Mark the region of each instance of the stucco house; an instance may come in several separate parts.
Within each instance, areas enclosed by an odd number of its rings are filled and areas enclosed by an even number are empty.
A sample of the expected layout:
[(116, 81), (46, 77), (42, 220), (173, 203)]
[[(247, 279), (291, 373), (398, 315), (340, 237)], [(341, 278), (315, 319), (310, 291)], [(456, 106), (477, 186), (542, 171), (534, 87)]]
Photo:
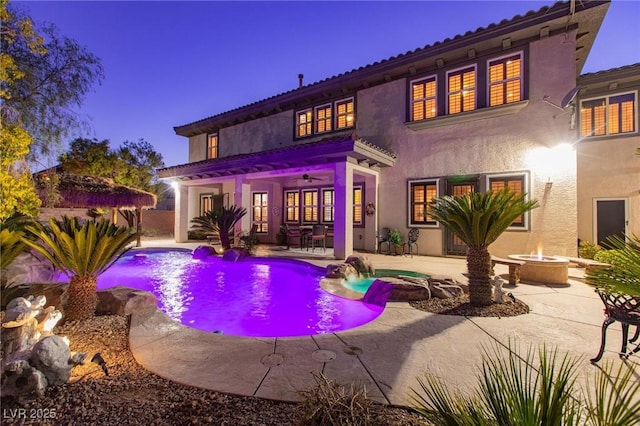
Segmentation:
[[(246, 231), (255, 224), (261, 242), (275, 242), (280, 225), (328, 224), (332, 229), (335, 258), (343, 259), (355, 250), (376, 250), (380, 228), (399, 229), (405, 236), (410, 228), (419, 228), (418, 253), (429, 255), (464, 255), (466, 247), (428, 215), (427, 203), (435, 196), (509, 187), (539, 200), (540, 207), (518, 219), (490, 248), (492, 254), (533, 253), (541, 245), (545, 254), (576, 255), (578, 238), (593, 241), (609, 230), (609, 208), (625, 208), (624, 231), (640, 233), (640, 159), (633, 155), (638, 145), (638, 66), (579, 76), (609, 6), (608, 0), (559, 3), (319, 81), (299, 87), (273, 97), (174, 128), (176, 133), (189, 140), (189, 163), (161, 169), (158, 176), (173, 183), (176, 193), (175, 238), (186, 242), (190, 219), (220, 203), (243, 205), (250, 212), (238, 227)], [(617, 200), (614, 206), (600, 202)]]

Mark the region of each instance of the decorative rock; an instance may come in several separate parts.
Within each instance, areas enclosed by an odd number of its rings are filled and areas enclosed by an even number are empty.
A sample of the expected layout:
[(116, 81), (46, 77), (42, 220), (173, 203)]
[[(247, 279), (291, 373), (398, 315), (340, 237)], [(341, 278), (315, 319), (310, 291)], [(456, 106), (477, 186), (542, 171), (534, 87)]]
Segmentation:
[(122, 286), (117, 286), (102, 290), (97, 292), (98, 298), (98, 303), (96, 308), (96, 312), (103, 313), (109, 313), (117, 315), (126, 316), (131, 314), (153, 309), (157, 308), (157, 298), (151, 293), (146, 291), (138, 290)]
[(405, 301), (426, 300), (431, 297), (431, 293), (425, 282), (422, 282), (418, 279), (410, 281), (404, 278), (387, 277), (383, 277), (378, 280), (380, 280), (392, 285), (392, 291), (389, 300), (392, 301)]
[(32, 252), (27, 252), (19, 254), (14, 261), (3, 270), (3, 278), (7, 284), (12, 285), (21, 283), (42, 282), (54, 281), (56, 273), (55, 269), (51, 263), (38, 253)]
[(205, 259), (212, 256), (217, 256), (218, 254), (213, 246), (203, 245), (197, 247), (193, 250), (192, 257), (195, 259)]
[(448, 298), (459, 297), (465, 294), (464, 286), (454, 280), (450, 278), (432, 278), (434, 277), (428, 279), (428, 283), (432, 296), (443, 299)]
[(348, 257), (344, 262), (353, 266), (361, 276), (370, 277), (375, 275), (375, 269), (373, 265), (367, 256), (357, 255), (353, 255)]
[(395, 287), (391, 283), (381, 280), (375, 280), (371, 285), (365, 294), (363, 298), (363, 302), (380, 306), (384, 306), (391, 296)]
[(222, 260), (226, 261), (230, 261), (234, 262), (241, 261), (246, 257), (250, 255), (249, 251), (245, 248), (235, 247), (225, 251), (223, 255)]
[(31, 365), (44, 374), (48, 385), (56, 386), (66, 383), (70, 376), (71, 369), (76, 365), (71, 362), (71, 355), (69, 347), (61, 337), (54, 335), (43, 338), (34, 345), (31, 354)]
[(2, 376), (2, 386), (3, 396), (16, 396), (30, 394), (35, 394), (40, 397), (44, 396), (44, 393), (47, 386), (47, 381), (45, 375), (38, 370), (30, 366), (28, 362), (16, 362), (5, 367)]
[(358, 278), (358, 272), (354, 266), (345, 263), (340, 265), (332, 264), (327, 265), (325, 275), (328, 278), (338, 278), (349, 279), (349, 277)]

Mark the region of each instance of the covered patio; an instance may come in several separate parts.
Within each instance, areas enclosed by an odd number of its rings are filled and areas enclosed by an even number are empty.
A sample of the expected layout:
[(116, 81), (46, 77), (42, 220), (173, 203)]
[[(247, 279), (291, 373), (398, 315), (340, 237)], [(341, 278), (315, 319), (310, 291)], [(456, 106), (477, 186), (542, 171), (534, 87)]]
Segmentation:
[[(158, 170), (159, 177), (173, 185), (176, 194), (175, 242), (187, 242), (190, 220), (222, 204), (246, 207), (248, 213), (237, 226), (235, 232), (246, 231), (256, 225), (261, 243), (273, 243), (282, 224), (310, 225), (318, 222), (333, 227), (333, 251), (336, 259), (343, 259), (352, 254), (354, 249), (375, 251), (378, 220), (376, 211), (381, 168), (393, 166), (396, 158), (394, 154), (368, 142), (353, 133), (319, 141), (254, 153), (248, 153), (190, 163)], [(365, 206), (374, 206), (368, 209), (365, 213)]]

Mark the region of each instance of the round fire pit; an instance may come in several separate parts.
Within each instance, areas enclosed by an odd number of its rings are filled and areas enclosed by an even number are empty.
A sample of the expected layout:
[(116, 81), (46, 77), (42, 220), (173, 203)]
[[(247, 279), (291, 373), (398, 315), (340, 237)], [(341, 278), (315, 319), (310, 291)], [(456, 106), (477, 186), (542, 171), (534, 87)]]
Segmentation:
[(565, 284), (568, 280), (568, 268), (569, 260), (551, 256), (529, 255), (519, 255), (508, 255), (510, 259), (518, 260), (527, 262), (520, 267), (520, 279), (527, 281), (532, 281), (544, 283), (559, 284)]

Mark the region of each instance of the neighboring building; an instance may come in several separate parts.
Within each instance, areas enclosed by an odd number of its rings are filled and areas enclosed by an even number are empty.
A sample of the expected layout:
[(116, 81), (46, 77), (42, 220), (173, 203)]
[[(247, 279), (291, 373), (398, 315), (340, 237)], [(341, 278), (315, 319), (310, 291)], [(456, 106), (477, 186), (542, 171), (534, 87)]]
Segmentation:
[[(461, 255), (467, 248), (428, 215), (427, 204), (435, 196), (509, 187), (539, 200), (540, 207), (522, 217), (490, 247), (493, 254), (532, 253), (541, 244), (546, 254), (576, 255), (578, 238), (594, 240), (590, 215), (584, 213), (592, 203), (590, 197), (624, 199), (630, 220), (624, 231), (640, 233), (638, 197), (639, 169), (627, 148), (638, 144), (637, 66), (582, 77), (587, 93), (576, 98), (579, 75), (609, 6), (609, 1), (585, 1), (557, 4), (323, 80), (279, 95), (176, 128), (176, 134), (189, 138), (189, 163), (159, 170), (159, 175), (176, 186), (176, 241), (186, 241), (190, 219), (221, 203), (243, 205), (250, 211), (241, 227), (247, 231), (255, 223), (262, 242), (274, 242), (281, 223), (300, 224), (325, 223), (334, 227), (334, 255), (340, 260), (356, 249), (375, 251), (380, 227), (397, 228), (406, 235), (409, 228), (419, 228), (418, 252), (430, 255)], [(625, 72), (636, 73), (635, 86), (630, 86), (626, 76), (619, 84), (627, 103), (618, 111), (627, 118), (624, 127), (586, 143), (590, 137), (579, 140), (579, 129), (584, 126), (577, 102), (589, 109), (590, 99), (606, 96), (598, 91), (601, 80), (617, 81)], [(598, 166), (607, 168), (608, 181), (580, 183)], [(611, 159), (592, 165), (583, 159), (593, 153)], [(626, 148), (625, 154), (601, 147), (610, 141)], [(608, 94), (618, 93), (605, 84)]]

